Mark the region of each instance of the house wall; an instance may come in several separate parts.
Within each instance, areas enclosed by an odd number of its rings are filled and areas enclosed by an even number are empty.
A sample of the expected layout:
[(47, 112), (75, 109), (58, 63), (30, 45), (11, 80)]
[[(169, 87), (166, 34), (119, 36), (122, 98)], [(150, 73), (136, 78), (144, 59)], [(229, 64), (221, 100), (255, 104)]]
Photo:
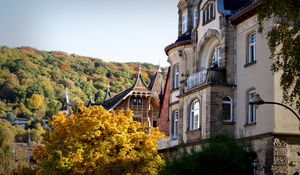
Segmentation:
[(169, 94), (170, 90), (170, 71), (169, 69), (167, 76), (167, 78), (164, 91), (165, 91), (164, 95), (162, 100), (163, 100), (161, 104), (162, 104), (160, 113), (159, 118), (159, 127), (160, 131), (164, 133), (166, 136), (170, 136), (170, 131), (169, 124), (170, 126), (169, 111), (170, 93)]
[[(268, 58), (271, 56), (267, 42), (266, 35), (262, 34), (258, 32), (257, 16), (255, 15), (236, 26), (237, 44), (237, 56), (237, 87), (236, 92), (237, 97), (236, 114), (237, 118), (236, 123), (236, 133), (237, 137), (250, 136), (271, 132), (288, 133), (299, 133), (299, 122), (293, 114), (281, 106), (268, 104), (257, 106), (256, 113), (256, 124), (252, 125), (246, 125), (247, 107), (247, 89), (255, 88), (256, 92), (266, 101), (277, 102), (282, 102), (282, 91), (280, 87), (280, 74), (278, 73), (272, 74), (271, 67), (273, 60)], [(247, 41), (248, 35), (253, 32), (256, 32), (256, 63), (248, 66), (246, 65), (247, 51)], [(268, 30), (272, 26), (272, 22), (265, 22), (264, 27)]]
[[(256, 109), (256, 124), (246, 125), (247, 107), (247, 90), (251, 88), (255, 88), (256, 93), (260, 94), (261, 98), (266, 101), (275, 102), (282, 102), (282, 90), (280, 86), (280, 81), (281, 73), (272, 73), (271, 68), (273, 60), (269, 58), (271, 54), (268, 45), (266, 35), (258, 32), (257, 15), (253, 15), (246, 19), (236, 26), (236, 60), (237, 75), (236, 102), (236, 126), (235, 133), (237, 138), (245, 138), (250, 141), (250, 145), (257, 154), (259, 162), (262, 168), (258, 173), (259, 175), (268, 174), (266, 175), (277, 174), (293, 174), (300, 171), (299, 154), (298, 155), (300, 142), (299, 137), (299, 122), (294, 115), (283, 107), (278, 105), (268, 104), (259, 105)], [(250, 33), (256, 32), (256, 63), (250, 65), (246, 65), (247, 51), (247, 39)], [(269, 30), (274, 25), (273, 20), (264, 21), (264, 29)]]
[[(151, 125), (152, 127), (153, 121), (158, 119), (159, 111), (159, 107), (155, 106), (151, 101), (150, 98), (152, 97), (148, 97), (142, 96), (142, 105), (133, 105), (133, 98), (136, 96), (129, 96), (125, 99), (114, 108), (114, 110), (129, 109), (130, 109), (133, 111), (134, 115), (141, 116), (141, 122), (147, 124), (147, 116), (149, 117)], [(149, 102), (150, 104), (150, 109), (149, 106)]]

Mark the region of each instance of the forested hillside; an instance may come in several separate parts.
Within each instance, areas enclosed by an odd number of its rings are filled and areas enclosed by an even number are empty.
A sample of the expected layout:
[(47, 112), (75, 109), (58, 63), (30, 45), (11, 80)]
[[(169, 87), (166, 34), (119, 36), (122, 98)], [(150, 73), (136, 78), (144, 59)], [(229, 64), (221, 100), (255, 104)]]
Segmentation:
[[(83, 103), (87, 103), (90, 95), (92, 95), (97, 103), (103, 99), (108, 82), (110, 83), (110, 89), (113, 94), (121, 91), (130, 86), (134, 81), (137, 70), (138, 63), (127, 63), (105, 62), (100, 59), (85, 57), (58, 51), (41, 51), (29, 47), (13, 48), (2, 46), (0, 49), (0, 115), (5, 116), (8, 112), (12, 112), (16, 115), (20, 117), (36, 116), (41, 117), (50, 117), (59, 110), (65, 107), (65, 89), (68, 89), (70, 101), (72, 105)], [(147, 63), (142, 63), (142, 75), (147, 84), (149, 83), (151, 75), (153, 75), (158, 67)]]

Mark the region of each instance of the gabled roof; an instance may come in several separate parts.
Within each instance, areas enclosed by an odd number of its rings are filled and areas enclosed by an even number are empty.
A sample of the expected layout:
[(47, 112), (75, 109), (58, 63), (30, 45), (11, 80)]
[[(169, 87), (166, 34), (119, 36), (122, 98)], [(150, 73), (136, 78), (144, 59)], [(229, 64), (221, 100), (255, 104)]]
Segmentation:
[(153, 94), (154, 98), (155, 98), (160, 101), (163, 99), (161, 99), (164, 92), (164, 89), (166, 78), (165, 74), (162, 72), (160, 67), (159, 67), (156, 73), (151, 79), (151, 81), (148, 87), (148, 88)]
[(108, 85), (105, 96), (103, 100), (104, 101), (105, 101), (111, 98), (112, 97), (111, 94), (110, 89), (110, 85), (108, 82)]
[(141, 75), (141, 69), (139, 65), (139, 69), (138, 74), (136, 80), (133, 85), (129, 88), (117, 94), (111, 98), (107, 100), (100, 104), (108, 110), (110, 110), (112, 109), (125, 99), (128, 96), (132, 94), (146, 94), (150, 95), (151, 93), (151, 92), (146, 85)]
[(132, 91), (133, 87), (131, 87), (117, 94), (111, 98), (103, 102), (101, 105), (108, 110), (112, 109), (115, 105), (119, 103), (122, 99)]
[(141, 71), (139, 70), (136, 81), (134, 82), (133, 87), (132, 85), (134, 91), (149, 91), (149, 90), (144, 81), (141, 74)]

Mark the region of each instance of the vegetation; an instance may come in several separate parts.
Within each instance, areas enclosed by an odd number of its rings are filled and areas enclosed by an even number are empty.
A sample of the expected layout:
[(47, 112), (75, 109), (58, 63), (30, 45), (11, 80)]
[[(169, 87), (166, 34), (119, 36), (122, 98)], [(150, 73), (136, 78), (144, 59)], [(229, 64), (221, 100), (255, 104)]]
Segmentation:
[(157, 139), (163, 135), (156, 129), (151, 129), (149, 134), (146, 133), (146, 128), (139, 122), (133, 120), (133, 113), (129, 110), (122, 110), (117, 113), (108, 111), (100, 106), (93, 106), (88, 108), (84, 107), (80, 107), (80, 112), (76, 114), (72, 114), (69, 118), (60, 112), (52, 118), (50, 122), (52, 129), (45, 134), (43, 142), (45, 146), (41, 145), (34, 152), (34, 157), (40, 168), (39, 173), (42, 174), (130, 174), (157, 174), (159, 169), (163, 166), (164, 162), (157, 151)]
[(187, 174), (192, 175), (213, 175), (232, 174), (236, 175), (238, 174), (249, 175), (253, 175), (253, 168), (252, 164), (256, 157), (256, 152), (247, 150), (244, 146), (236, 144), (234, 139), (224, 136), (220, 135), (213, 138), (205, 145), (203, 147), (201, 151), (197, 152), (188, 153), (187, 151), (183, 152), (180, 156), (172, 157), (168, 160), (165, 167), (160, 174), (165, 175), (183, 175)]
[[(72, 105), (88, 102), (88, 97), (92, 94), (98, 103), (103, 100), (108, 82), (110, 83), (112, 93), (118, 93), (131, 85), (137, 72), (137, 63), (119, 63), (111, 62), (107, 63), (99, 59), (90, 58), (56, 51), (49, 52), (45, 51), (40, 51), (29, 47), (13, 48), (9, 48), (4, 46), (0, 48), (0, 115), (5, 116), (7, 112), (12, 112), (19, 117), (23, 117), (36, 116), (41, 118), (45, 116), (48, 118), (54, 115), (61, 109), (66, 108), (65, 95), (65, 89), (68, 88), (70, 100)], [(150, 80), (150, 75), (153, 75), (158, 68), (150, 64), (144, 63), (142, 66), (142, 76), (148, 84)]]
[(33, 174), (34, 170), (30, 168), (30, 166), (28, 160), (28, 155), (25, 151), (24, 148), (20, 148), (15, 142), (15, 139), (21, 139), (18, 137), (23, 137), (22, 133), (25, 133), (25, 130), (23, 128), (17, 127), (12, 126), (11, 123), (6, 120), (0, 119), (0, 175), (19, 174)]
[(283, 92), (283, 98), (285, 102), (291, 105), (296, 105), (300, 113), (300, 99), (299, 101), (300, 93), (300, 36), (300, 0), (261, 0), (261, 4), (260, 8), (258, 12), (258, 19), (260, 26), (260, 31), (263, 32), (263, 22), (266, 20), (273, 21), (274, 25), (271, 30), (266, 30), (268, 40), (268, 44), (271, 51), (271, 59), (274, 59), (274, 62), (272, 66), (272, 71), (282, 73), (281, 78), (280, 84), (282, 88)]

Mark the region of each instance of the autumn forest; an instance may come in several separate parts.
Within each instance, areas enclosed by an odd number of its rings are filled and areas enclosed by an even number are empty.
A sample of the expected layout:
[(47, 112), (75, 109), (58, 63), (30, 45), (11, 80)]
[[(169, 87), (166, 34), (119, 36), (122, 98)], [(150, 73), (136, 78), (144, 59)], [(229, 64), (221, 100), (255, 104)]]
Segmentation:
[[(65, 90), (68, 89), (71, 105), (86, 104), (91, 96), (98, 102), (102, 101), (109, 82), (112, 94), (118, 93), (128, 87), (133, 83), (137, 70), (138, 63), (127, 63), (105, 62), (100, 59), (91, 58), (63, 52), (59, 51), (43, 51), (28, 47), (10, 48), (3, 46), (0, 49), (0, 115), (5, 116), (8, 112), (12, 112), (16, 116), (25, 118), (33, 115), (42, 118), (48, 118), (52, 116), (62, 109), (66, 108), (65, 95)], [(142, 63), (142, 75), (147, 84), (150, 82), (151, 75), (153, 75), (158, 67), (147, 63)]]

